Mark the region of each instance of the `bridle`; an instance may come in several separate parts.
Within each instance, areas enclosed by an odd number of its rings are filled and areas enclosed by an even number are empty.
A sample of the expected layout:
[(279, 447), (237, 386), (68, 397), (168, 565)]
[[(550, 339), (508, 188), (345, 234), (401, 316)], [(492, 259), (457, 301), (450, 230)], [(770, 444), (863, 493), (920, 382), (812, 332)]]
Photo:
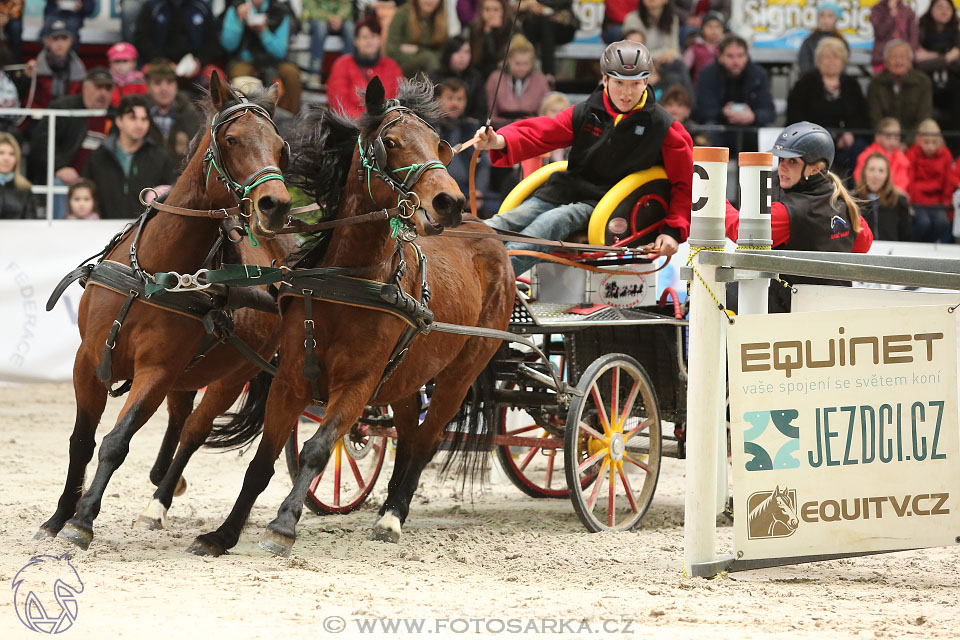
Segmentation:
[[(385, 117), (392, 113), (398, 113), (397, 117), (381, 124), (374, 137), (370, 137), (365, 148), (362, 139), (362, 134), (358, 134), (359, 165), (358, 170), (361, 183), (365, 183), (371, 200), (379, 207), (372, 193), (371, 180), (374, 174), (390, 187), (397, 195), (397, 207), (406, 209), (406, 215), (401, 214), (401, 218), (408, 219), (421, 207), (420, 197), (413, 188), (423, 175), (430, 170), (447, 170), (445, 163), (436, 158), (394, 169), (389, 167), (387, 161), (387, 151), (383, 138), (384, 133), (391, 127), (399, 123), (405, 115), (409, 115), (424, 124), (436, 133), (436, 129), (408, 108), (403, 106), (397, 100), (389, 100), (386, 104)], [(441, 139), (440, 144), (450, 151), (449, 157), (454, 156), (450, 143)]]

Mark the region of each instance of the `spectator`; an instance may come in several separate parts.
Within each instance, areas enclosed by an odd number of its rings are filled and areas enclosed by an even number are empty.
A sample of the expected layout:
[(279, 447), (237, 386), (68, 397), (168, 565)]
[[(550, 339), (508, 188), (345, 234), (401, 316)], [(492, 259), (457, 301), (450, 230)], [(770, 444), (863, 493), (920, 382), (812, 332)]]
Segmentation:
[(44, 11), (44, 24), (45, 28), (54, 21), (63, 21), (73, 37), (73, 47), (75, 48), (80, 39), (80, 32), (85, 18), (93, 14), (96, 7), (96, 0), (76, 0), (72, 2), (68, 0), (46, 0)]
[[(278, 106), (274, 108), (273, 119), (282, 138), (287, 139), (294, 134), (294, 130), (296, 117), (290, 112)], [(231, 88), (239, 95), (247, 96), (255, 92), (263, 91), (264, 87), (263, 82), (258, 78), (250, 76), (237, 76), (231, 80)]]
[(471, 46), (469, 41), (461, 36), (454, 36), (448, 40), (444, 47), (439, 70), (433, 74), (432, 78), (435, 84), (440, 84), (451, 78), (457, 78), (465, 84), (467, 94), (466, 116), (481, 121), (485, 121), (487, 106), (485, 91), (485, 78), (478, 69), (470, 65), (471, 57)]
[(913, 53), (908, 44), (900, 40), (895, 40), (888, 43), (884, 59), (884, 70), (872, 78), (867, 88), (867, 100), (871, 120), (877, 128), (881, 119), (888, 117), (896, 118), (900, 124), (909, 134), (908, 139), (912, 140), (913, 133), (920, 121), (932, 117), (932, 88), (930, 80), (926, 75), (912, 68)]
[(67, 212), (65, 218), (70, 219), (100, 220), (100, 216), (97, 211), (96, 195), (96, 187), (92, 181), (84, 179), (70, 186), (67, 196)]
[[(775, 118), (775, 112), (768, 75), (764, 69), (749, 59), (747, 43), (738, 35), (728, 35), (718, 44), (718, 60), (703, 68), (699, 75), (696, 90), (696, 99), (692, 115), (694, 121), (704, 124), (719, 124), (737, 127), (743, 126), (762, 127), (771, 124)], [(717, 146), (728, 146), (732, 152), (756, 149), (756, 135), (745, 136), (743, 148), (738, 143), (736, 134), (729, 132), (724, 135), (711, 135)]]
[[(103, 141), (107, 128), (107, 116), (90, 116), (86, 118), (60, 118), (55, 129), (54, 185), (69, 186), (77, 182), (89, 156)], [(80, 94), (61, 97), (49, 104), (51, 109), (75, 110), (81, 109), (102, 110), (109, 108), (114, 86), (109, 70), (103, 67), (94, 67), (87, 72)], [(42, 121), (34, 130), (29, 159), (30, 174), (36, 182), (47, 183), (47, 155), (48, 128), (46, 122)], [(61, 194), (54, 198), (54, 218), (63, 218), (67, 199)]]
[(111, 103), (114, 107), (118, 106), (121, 99), (127, 95), (141, 95), (147, 93), (147, 88), (145, 78), (142, 72), (136, 69), (138, 54), (135, 47), (131, 44), (126, 42), (118, 42), (109, 48), (107, 52), (110, 72), (115, 84), (114, 92)]
[(875, 240), (900, 241), (910, 241), (912, 237), (912, 225), (911, 214), (908, 197), (892, 183), (889, 160), (883, 153), (874, 152), (867, 157), (857, 185), (856, 195), (861, 199), (861, 215), (868, 223), (873, 232)]
[(135, 37), (135, 28), (137, 19), (142, 8), (146, 0), (118, 0), (120, 8), (121, 34), (122, 41), (133, 42)]
[(240, 76), (258, 77), (267, 85), (279, 77), (282, 88), (278, 106), (295, 114), (299, 113), (302, 88), (299, 68), (286, 60), (290, 36), (297, 28), (296, 18), (290, 6), (282, 0), (234, 0), (222, 16), (221, 44), (229, 56), (227, 74), (230, 79)]
[[(13, 80), (2, 68), (3, 64), (4, 52), (0, 48), (0, 107), (7, 108), (17, 108), (21, 106), (20, 97), (17, 86)], [(12, 115), (0, 116), (0, 132), (7, 132), (12, 133), (19, 142), (22, 139), (19, 127), (20, 116)]]
[(134, 43), (139, 53), (141, 62), (165, 57), (177, 62), (177, 75), (189, 80), (197, 77), (203, 68), (213, 63), (221, 54), (217, 24), (206, 0), (149, 0), (141, 9), (136, 21)]
[(95, 184), (100, 195), (100, 213), (104, 219), (135, 218), (143, 208), (139, 200), (141, 189), (171, 184), (174, 179), (173, 165), (169, 155), (147, 135), (151, 125), (146, 98), (142, 96), (128, 96), (121, 100), (110, 134), (97, 150), (92, 153), (83, 170), (83, 176)]
[(21, 148), (15, 137), (9, 133), (0, 133), (0, 219), (31, 219), (36, 218), (36, 209), (32, 201), (31, 190), (32, 185), (21, 173)]
[(842, 34), (836, 27), (838, 19), (842, 16), (842, 10), (833, 2), (824, 2), (817, 7), (817, 26), (804, 40), (801, 46), (798, 62), (801, 74), (813, 69), (816, 63), (815, 58), (816, 47), (823, 38), (832, 37), (840, 40), (844, 45), (847, 51), (847, 58), (849, 58), (849, 48)]
[(918, 46), (918, 24), (916, 16), (913, 10), (901, 0), (879, 0), (870, 10), (870, 21), (873, 28), (874, 38), (871, 56), (871, 62), (875, 73), (879, 73), (883, 67), (886, 59), (887, 45), (894, 40), (904, 41), (909, 46), (911, 53), (915, 52)]
[(580, 24), (572, 10), (572, 0), (520, 0), (519, 11), (524, 34), (531, 42), (536, 44), (544, 73), (552, 77), (555, 72), (556, 47), (572, 41)]
[[(471, 139), (481, 122), (465, 115), (465, 109), (468, 103), (466, 83), (457, 78), (452, 78), (436, 86), (435, 91), (444, 116), (437, 124), (438, 135), (453, 146)], [(478, 216), (487, 217), (495, 213), (499, 207), (500, 199), (490, 188), (490, 160), (482, 153), (478, 159), (475, 176), (475, 186), (479, 212), (475, 212)], [(469, 166), (472, 154), (462, 153), (454, 156), (447, 168), (449, 172), (465, 195), (469, 193)]]
[[(570, 147), (561, 147), (526, 159), (521, 162), (521, 174), (525, 177), (542, 167), (552, 163), (567, 160), (570, 151)], [(542, 101), (538, 112), (539, 116), (555, 117), (571, 106), (569, 98), (565, 94), (554, 91), (547, 94)]]
[(185, 155), (190, 141), (201, 127), (201, 115), (186, 93), (178, 91), (177, 77), (171, 61), (164, 58), (158, 58), (151, 61), (146, 72), (147, 86), (148, 109), (153, 126), (151, 133), (157, 143), (165, 148), (176, 166), (180, 166)]
[(957, 179), (952, 170), (953, 159), (943, 140), (939, 126), (932, 118), (919, 123), (917, 139), (905, 154), (910, 163), (910, 180), (908, 192), (914, 213), (913, 226), (913, 239), (919, 242), (952, 242), (952, 226), (948, 211), (952, 211), (953, 194), (957, 187)]
[(624, 39), (624, 34), (623, 23), (628, 14), (637, 7), (637, 0), (605, 0), (604, 4), (605, 6), (603, 23), (602, 28), (602, 40), (607, 44)]
[(679, 51), (679, 19), (672, 5), (668, 0), (641, 0), (636, 11), (627, 15), (623, 25), (624, 31), (641, 30), (644, 34), (644, 43), (651, 53), (657, 66), (658, 72), (664, 85), (681, 84), (690, 87), (689, 75)]
[(708, 136), (697, 132), (690, 121), (690, 116), (693, 104), (693, 99), (689, 91), (683, 85), (673, 85), (664, 92), (660, 102), (666, 112), (685, 128), (692, 138), (695, 146), (709, 146), (710, 142)]
[[(673, 0), (674, 7), (680, 18), (681, 24), (695, 29), (701, 27), (706, 16), (711, 13), (719, 14), (725, 24), (730, 22), (732, 7), (732, 0)], [(685, 40), (681, 26), (681, 41)]]
[(399, 79), (403, 77), (402, 69), (395, 61), (382, 54), (381, 25), (376, 16), (369, 16), (356, 23), (354, 44), (355, 48), (354, 53), (340, 56), (335, 62), (328, 77), (327, 92), (328, 104), (351, 117), (359, 117), (365, 110), (363, 99), (357, 93), (358, 88), (366, 87), (367, 83), (375, 76), (379, 77), (384, 86), (386, 98), (393, 98), (397, 92)]
[(457, 0), (456, 7), (457, 17), (461, 25), (465, 28), (475, 19), (478, 11), (478, 5), (481, 3), (477, 0)]
[(910, 163), (907, 157), (901, 150), (901, 128), (899, 122), (894, 118), (885, 118), (880, 121), (874, 142), (863, 151), (858, 158), (854, 173), (855, 180), (859, 181), (866, 159), (874, 152), (882, 153), (888, 160), (891, 170), (891, 178), (895, 186), (907, 194), (910, 181)]
[(338, 34), (343, 42), (342, 54), (352, 54), (354, 50), (354, 3), (343, 0), (301, 0), (302, 13), (301, 18), (310, 25), (310, 84), (316, 86), (321, 85), (321, 72), (325, 53), (324, 49), (327, 35), (331, 33)]
[(512, 9), (506, 0), (481, 0), (478, 14), (470, 24), (469, 31), (472, 64), (485, 78), (496, 69), (506, 50), (513, 17)]
[(522, 34), (517, 34), (512, 39), (507, 60), (506, 71), (498, 84), (499, 72), (492, 72), (486, 83), (486, 94), (493, 126), (499, 127), (519, 119), (535, 116), (543, 99), (550, 90), (545, 75), (535, 69), (535, 51), (533, 46)]
[(8, 47), (13, 63), (20, 63), (22, 40), (22, 19), (25, 0), (0, 0), (0, 29)]
[(696, 82), (699, 72), (706, 66), (715, 61), (718, 54), (718, 45), (725, 33), (725, 24), (721, 14), (712, 12), (704, 15), (699, 31), (699, 35), (690, 46), (686, 48), (683, 56), (684, 62), (689, 71), (692, 82)]
[(955, 8), (950, 0), (934, 0), (927, 11), (919, 20), (919, 46), (916, 52), (916, 68), (926, 73), (931, 80), (934, 105), (937, 109), (939, 122), (952, 129), (957, 125), (957, 115), (960, 110), (960, 45), (960, 29)]
[(76, 52), (72, 50), (73, 37), (64, 21), (53, 21), (48, 25), (47, 34), (43, 39), (44, 45), (37, 58), (26, 62), (25, 75), (35, 79), (35, 87), (32, 99), (24, 106), (36, 108), (46, 108), (54, 100), (79, 93), (86, 74), (86, 69)]
[(858, 156), (866, 146), (865, 142), (859, 140), (850, 132), (843, 129), (866, 129), (870, 126), (867, 104), (857, 79), (844, 73), (848, 60), (848, 50), (843, 41), (832, 37), (820, 38), (815, 54), (816, 66), (801, 76), (788, 95), (786, 122), (791, 124), (803, 121), (814, 122), (831, 131), (835, 141), (836, 151), (833, 171), (845, 178), (851, 174)]
[(440, 54), (447, 37), (447, 24), (444, 3), (440, 0), (411, 0), (398, 8), (391, 21), (387, 38), (386, 54), (398, 62), (406, 76), (411, 77), (421, 72), (429, 73), (436, 70), (440, 65)]

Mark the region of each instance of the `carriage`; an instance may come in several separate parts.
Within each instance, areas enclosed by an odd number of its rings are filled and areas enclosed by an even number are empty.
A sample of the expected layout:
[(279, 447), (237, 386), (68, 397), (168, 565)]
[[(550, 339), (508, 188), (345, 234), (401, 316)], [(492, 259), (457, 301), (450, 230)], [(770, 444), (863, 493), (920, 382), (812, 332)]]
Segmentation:
[[(656, 280), (650, 273), (651, 260), (637, 253), (621, 254), (597, 252), (560, 258), (600, 269), (592, 271), (546, 261), (534, 267), (532, 278), (520, 280), (508, 331), (533, 342), (537, 348), (505, 340), (472, 389), (468, 402), (483, 402), (489, 435), (484, 446), (494, 454), (504, 474), (522, 493), (535, 498), (569, 498), (581, 522), (590, 532), (636, 528), (654, 497), (662, 456), (684, 458), (686, 395), (686, 323), (677, 291), (667, 286), (658, 298)], [(389, 406), (368, 407), (360, 421), (336, 444), (326, 469), (311, 482), (305, 505), (316, 514), (344, 514), (359, 508), (371, 494), (387, 456), (390, 439), (396, 437)], [(626, 176), (595, 206), (586, 238), (592, 244), (619, 247), (638, 247), (655, 239), (665, 212), (670, 186), (662, 168), (657, 167)], [(286, 464), (294, 481), (299, 473), (298, 457), (303, 442), (324, 418), (321, 406), (306, 409), (285, 446)], [(500, 211), (513, 209), (553, 172), (566, 168), (563, 161), (539, 169), (524, 179), (505, 199)], [(425, 409), (431, 399), (429, 384), (421, 393), (421, 407)], [(445, 434), (447, 442), (457, 436), (450, 428)]]

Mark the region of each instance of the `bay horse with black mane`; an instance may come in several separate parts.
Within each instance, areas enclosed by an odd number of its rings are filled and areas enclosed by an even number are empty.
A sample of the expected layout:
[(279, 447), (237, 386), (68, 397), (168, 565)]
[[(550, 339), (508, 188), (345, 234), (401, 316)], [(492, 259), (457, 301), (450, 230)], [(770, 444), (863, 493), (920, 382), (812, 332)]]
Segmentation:
[[(401, 219), (410, 216), (426, 235), (461, 223), (464, 196), (443, 165), (451, 159), (452, 151), (427, 122), (440, 117), (429, 83), (402, 81), (398, 98), (385, 103), (383, 86), (376, 77), (366, 87), (366, 112), (356, 123), (322, 108), (309, 111), (303, 120), (300, 147), (293, 153), (292, 179), (338, 220), (359, 216), (363, 223), (336, 227), (324, 255), (307, 254), (296, 267), (312, 268), (332, 286), (342, 286), (341, 295), (330, 290), (306, 290), (296, 268), (281, 292), (282, 329), (280, 360), (266, 403), (263, 435), (232, 512), (216, 531), (199, 536), (189, 550), (215, 556), (234, 546), (255, 499), (269, 483), (277, 459), (299, 414), (315, 399), (326, 402), (325, 419), (300, 453), (301, 469), (293, 487), (260, 543), (274, 554), (287, 555), (295, 542), (295, 530), (310, 483), (326, 466), (334, 444), (352, 428), (368, 404), (389, 404), (393, 409), (399, 441), (388, 495), (374, 529), (375, 539), (397, 542), (422, 470), (438, 450), (445, 428), (457, 414), (470, 387), (499, 346), (496, 339), (433, 332), (416, 334), (399, 366), (383, 381), (382, 376), (411, 322), (377, 304), (376, 292), (400, 299), (389, 283), (396, 283), (413, 302), (429, 297), (429, 309), (437, 321), (502, 330), (507, 328), (515, 294), (513, 273), (502, 243), (494, 239), (463, 240), (430, 234), (417, 240), (426, 260), (420, 261)], [(423, 424), (419, 424), (419, 388), (435, 379), (435, 388)], [(278, 232), (285, 223), (282, 215), (271, 215), (264, 226)], [(351, 287), (375, 292), (368, 298), (354, 297)], [(463, 224), (478, 231), (488, 228), (477, 220)], [(424, 272), (430, 295), (425, 297), (420, 274)], [(362, 277), (338, 279), (344, 273)], [(401, 257), (406, 268), (397, 270)]]
[[(202, 317), (222, 308), (223, 302), (198, 291), (145, 295), (157, 272), (193, 274), (210, 262), (224, 222), (236, 226), (240, 220), (250, 236), (232, 249), (244, 263), (268, 266), (287, 255), (291, 242), (281, 242), (262, 226), (268, 217), (286, 215), (292, 202), (281, 175), (290, 154), (272, 119), (279, 88), (240, 98), (214, 74), (210, 82), (209, 127), (198, 137), (195, 152), (163, 203), (154, 203), (150, 211), (109, 245), (102, 262), (86, 274), (86, 287), (80, 303), (78, 320), (82, 341), (73, 366), (77, 413), (70, 445), (66, 483), (54, 515), (41, 526), (37, 538), (59, 535), (85, 549), (89, 546), (107, 483), (128, 453), (130, 440), (167, 396), (171, 407), (170, 426), (151, 478), (160, 483), (150, 507), (139, 520), (150, 528), (161, 528), (188, 457), (206, 440), (215, 417), (229, 409), (257, 368), (231, 345), (207, 341)], [(280, 318), (268, 312), (240, 309), (231, 316), (235, 334), (267, 361), (276, 353)], [(105, 405), (108, 388), (117, 381), (129, 381), (129, 394), (114, 428), (102, 439), (95, 478), (82, 496), (85, 468), (94, 453), (95, 433)], [(253, 439), (259, 431), (215, 434), (222, 444), (236, 445)], [(194, 392), (208, 385), (200, 405), (193, 410)], [(181, 449), (171, 466), (170, 454), (179, 437)]]

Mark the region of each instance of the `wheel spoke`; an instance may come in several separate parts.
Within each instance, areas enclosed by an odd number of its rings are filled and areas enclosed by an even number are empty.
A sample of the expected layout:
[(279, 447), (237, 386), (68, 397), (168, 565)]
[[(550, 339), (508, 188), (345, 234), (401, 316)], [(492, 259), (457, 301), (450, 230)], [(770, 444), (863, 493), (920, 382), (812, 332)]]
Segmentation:
[(361, 491), (365, 488), (366, 484), (364, 480), (357, 464), (353, 457), (348, 455), (347, 460), (350, 466), (353, 473), (354, 477), (357, 482), (358, 487)]
[(548, 460), (546, 474), (545, 485), (548, 490), (551, 489), (554, 468), (556, 456), (556, 452), (552, 455), (548, 456)]
[(323, 475), (323, 471), (321, 473), (314, 477), (311, 483), (309, 488), (309, 492), (315, 494), (316, 490), (318, 486), (321, 481)]
[(579, 425), (579, 429), (585, 432), (592, 437), (596, 439), (601, 441), (606, 442), (606, 437), (595, 430), (584, 422), (580, 420)]
[(523, 433), (524, 433), (538, 429), (538, 424), (532, 424), (527, 426), (522, 427), (515, 430), (506, 431), (506, 435), (511, 436), (517, 435)]
[(604, 458), (600, 469), (594, 484), (592, 492), (587, 504), (588, 510), (592, 511), (594, 507), (599, 491), (600, 486), (604, 477), (604, 473), (609, 462), (609, 458)]
[(342, 460), (341, 455), (342, 447), (342, 443), (339, 439), (335, 445), (334, 487), (333, 502), (335, 507), (341, 506), (340, 503), (341, 475), (341, 468)]
[(623, 459), (631, 463), (645, 471), (646, 473), (650, 473), (648, 466), (636, 460), (625, 454), (624, 453)]
[(617, 420), (618, 416), (620, 415), (618, 410), (619, 396), (619, 391), (620, 367), (614, 367), (612, 373), (611, 390), (612, 388), (611, 403), (611, 408), (610, 415), (613, 420)]
[(618, 470), (619, 476), (624, 486), (629, 503), (633, 512), (638, 513), (639, 511), (632, 493), (632, 489), (628, 479), (621, 466)]
[(614, 526), (615, 510), (615, 465), (611, 464), (609, 467), (609, 482), (608, 515), (608, 526), (612, 528)]
[(578, 465), (577, 471), (580, 473), (585, 469), (593, 464), (602, 457), (606, 456), (610, 448), (604, 448), (591, 456)]
[(591, 386), (591, 391), (605, 434), (610, 433), (610, 425), (602, 399), (602, 398), (595, 380)]
[(639, 425), (634, 429), (627, 433), (624, 438), (624, 442), (625, 444), (635, 435), (642, 430), (646, 428), (653, 422), (653, 418), (648, 418)]
[(624, 406), (619, 420), (621, 424), (625, 424), (626, 420), (633, 408), (633, 406), (640, 389), (640, 379), (635, 380)]
[(523, 460), (519, 466), (519, 470), (524, 471), (531, 461), (532, 461), (536, 454), (540, 449), (539, 447), (533, 447), (528, 453)]

